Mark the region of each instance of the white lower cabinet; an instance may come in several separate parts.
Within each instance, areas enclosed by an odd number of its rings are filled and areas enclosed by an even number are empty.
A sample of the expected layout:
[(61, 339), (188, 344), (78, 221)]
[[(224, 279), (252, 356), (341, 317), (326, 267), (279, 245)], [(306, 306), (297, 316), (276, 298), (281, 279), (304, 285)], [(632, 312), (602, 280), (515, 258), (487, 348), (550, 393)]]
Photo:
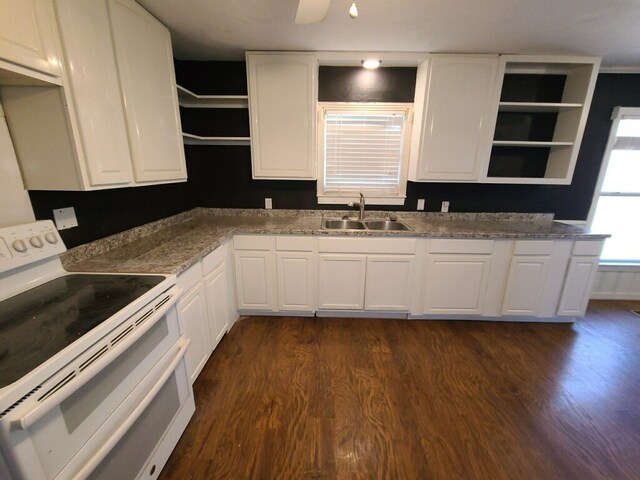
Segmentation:
[(415, 257), (411, 255), (367, 255), (364, 303), (365, 310), (384, 311), (409, 311), (411, 300), (411, 282)]
[(315, 262), (316, 254), (312, 252), (282, 251), (278, 251), (276, 254), (278, 285), (278, 309), (281, 311), (290, 311), (313, 312), (316, 310), (315, 292), (316, 290), (316, 269)]
[(318, 279), (319, 285), (318, 308), (328, 310), (361, 310), (385, 312), (409, 311), (412, 299), (412, 285), (415, 259), (416, 239), (402, 238), (356, 238), (342, 237), (336, 238), (328, 237), (319, 239), (319, 258)]
[(604, 242), (602, 241), (577, 241), (573, 247), (572, 255), (569, 264), (562, 294), (557, 313), (558, 316), (582, 316), (585, 314), (590, 296), (597, 273), (599, 264), (599, 258)]
[(229, 267), (229, 251), (226, 245), (222, 245), (182, 273), (177, 277), (177, 284), (184, 292), (179, 301), (177, 308), (181, 332), (191, 340), (186, 356), (186, 365), (192, 384), (197, 377), (212, 353), (224, 335), (237, 318), (234, 301), (229, 293), (229, 285), (231, 273)]
[(364, 306), (364, 300), (367, 259), (366, 255), (348, 254), (319, 254), (318, 271), (319, 285), (318, 308), (323, 309), (352, 310), (362, 310)]
[(234, 255), (237, 305), (239, 310), (273, 311), (277, 310), (276, 279), (274, 260), (275, 240), (272, 236), (248, 235), (244, 236), (235, 236), (234, 241)]
[(536, 316), (544, 288), (548, 269), (550, 261), (550, 256), (523, 256), (517, 255), (512, 258), (508, 276), (507, 285), (503, 302), (502, 315), (515, 315)]
[(227, 331), (229, 323), (228, 312), (228, 297), (226, 271), (226, 264), (222, 261), (203, 277), (203, 283), (207, 305), (208, 325), (211, 350), (215, 349), (221, 339)]
[(191, 341), (186, 354), (186, 366), (189, 377), (193, 383), (199, 374), (208, 359), (211, 352), (210, 345), (205, 294), (203, 284), (200, 281), (179, 299), (177, 308), (181, 330)]
[(424, 312), (428, 314), (482, 314), (484, 305), (491, 260), (491, 256), (486, 254), (441, 254), (435, 253), (428, 256), (424, 289), (425, 293)]

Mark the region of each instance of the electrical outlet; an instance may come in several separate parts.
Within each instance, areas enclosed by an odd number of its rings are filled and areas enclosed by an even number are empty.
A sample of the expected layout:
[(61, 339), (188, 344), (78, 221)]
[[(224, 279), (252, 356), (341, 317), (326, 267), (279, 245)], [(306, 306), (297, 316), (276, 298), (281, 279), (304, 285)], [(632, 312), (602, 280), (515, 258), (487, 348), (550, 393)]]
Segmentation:
[(417, 204), (417, 210), (424, 210), (425, 208), (425, 199), (418, 199)]
[(272, 209), (272, 198), (265, 198), (265, 209)]
[(76, 219), (75, 211), (73, 207), (67, 207), (69, 208), (54, 209), (53, 211), (55, 223), (58, 230), (66, 229), (78, 226), (77, 217)]
[(445, 213), (449, 211), (449, 206), (450, 202), (448, 201), (442, 201), (441, 206), (441, 212), (445, 212)]

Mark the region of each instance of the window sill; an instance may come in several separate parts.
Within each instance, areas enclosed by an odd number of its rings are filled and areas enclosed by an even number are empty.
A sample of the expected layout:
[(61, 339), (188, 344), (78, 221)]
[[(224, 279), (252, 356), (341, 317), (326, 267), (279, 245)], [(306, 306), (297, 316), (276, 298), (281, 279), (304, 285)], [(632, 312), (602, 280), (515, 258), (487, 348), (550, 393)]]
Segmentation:
[(601, 260), (599, 264), (599, 271), (636, 271), (640, 272), (640, 262), (624, 261), (626, 262), (618, 262), (603, 260)]
[[(404, 205), (405, 203), (406, 197), (383, 197), (365, 196), (365, 205)], [(351, 202), (359, 202), (359, 198), (358, 194), (353, 196), (318, 196), (317, 198), (318, 204), (341, 204), (346, 205)]]

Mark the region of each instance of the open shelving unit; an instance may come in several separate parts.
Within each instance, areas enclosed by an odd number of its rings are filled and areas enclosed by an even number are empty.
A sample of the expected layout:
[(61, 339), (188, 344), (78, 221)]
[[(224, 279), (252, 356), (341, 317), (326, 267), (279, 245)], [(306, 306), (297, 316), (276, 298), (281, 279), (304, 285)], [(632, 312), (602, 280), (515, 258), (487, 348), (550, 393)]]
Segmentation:
[(491, 183), (570, 184), (589, 109), (599, 65), (599, 59), (588, 57), (552, 57), (508, 55), (501, 57), (500, 67), (503, 72), (498, 113), (486, 181)]
[(250, 145), (248, 107), (248, 95), (199, 95), (177, 84), (178, 99), (181, 110), (182, 123), (183, 129), (182, 136), (185, 145), (213, 145), (234, 146), (239, 145), (246, 146)]

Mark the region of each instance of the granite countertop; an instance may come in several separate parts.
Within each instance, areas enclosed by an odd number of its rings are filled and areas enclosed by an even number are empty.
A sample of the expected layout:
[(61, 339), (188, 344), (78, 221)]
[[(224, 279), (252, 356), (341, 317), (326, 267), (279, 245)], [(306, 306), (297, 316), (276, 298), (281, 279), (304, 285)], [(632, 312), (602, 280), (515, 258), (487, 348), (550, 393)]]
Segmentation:
[[(414, 230), (408, 231), (356, 231), (322, 230), (321, 223), (323, 217), (340, 218), (344, 213), (354, 218), (354, 211), (263, 210), (215, 209), (196, 208), (192, 210), (71, 249), (62, 256), (63, 266), (69, 271), (140, 273), (180, 273), (236, 234), (268, 234), (354, 236), (382, 236), (442, 238), (568, 239), (604, 239), (607, 235), (593, 234), (580, 227), (554, 222), (551, 214), (443, 214), (408, 212), (397, 212), (398, 218)], [(390, 212), (367, 212), (367, 219), (388, 218)]]

